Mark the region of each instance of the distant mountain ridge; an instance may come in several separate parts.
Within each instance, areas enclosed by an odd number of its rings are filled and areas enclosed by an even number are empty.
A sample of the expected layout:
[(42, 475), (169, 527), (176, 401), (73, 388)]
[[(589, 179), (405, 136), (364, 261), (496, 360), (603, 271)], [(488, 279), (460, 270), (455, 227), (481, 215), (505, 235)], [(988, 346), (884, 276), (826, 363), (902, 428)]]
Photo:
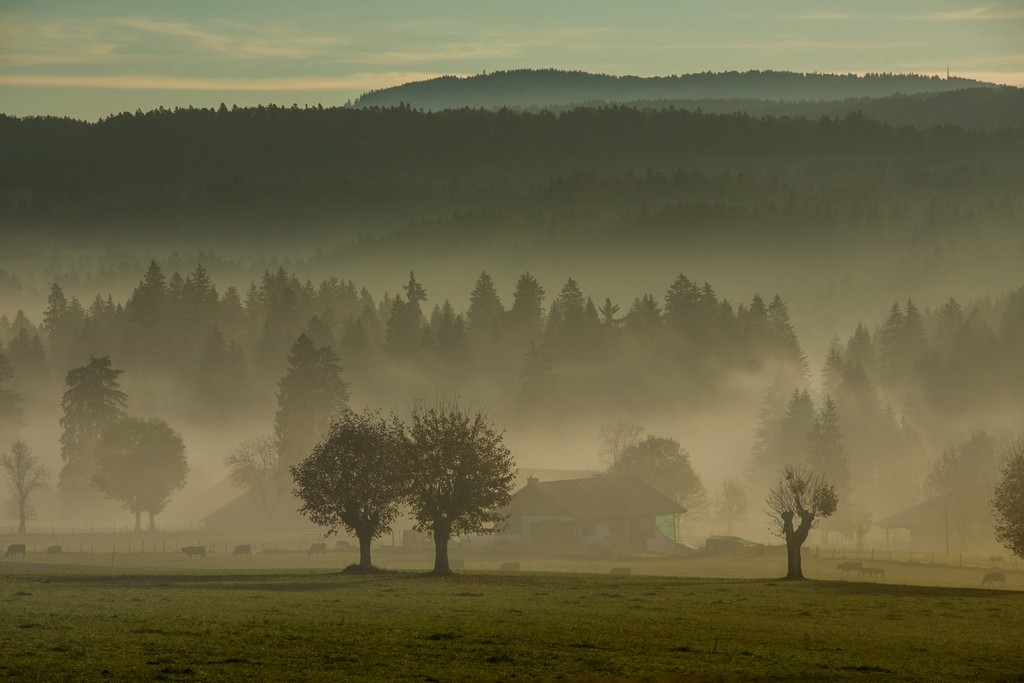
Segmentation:
[(639, 101), (721, 99), (764, 100), (790, 102), (871, 98), (944, 92), (972, 88), (1000, 88), (995, 84), (959, 77), (944, 78), (911, 74), (806, 74), (780, 71), (710, 72), (659, 77), (615, 76), (576, 71), (522, 69), (466, 77), (446, 76), (368, 92), (355, 100), (354, 107), (387, 107), (403, 103), (415, 108), (430, 111), (453, 108), (539, 107), (594, 103), (623, 103)]

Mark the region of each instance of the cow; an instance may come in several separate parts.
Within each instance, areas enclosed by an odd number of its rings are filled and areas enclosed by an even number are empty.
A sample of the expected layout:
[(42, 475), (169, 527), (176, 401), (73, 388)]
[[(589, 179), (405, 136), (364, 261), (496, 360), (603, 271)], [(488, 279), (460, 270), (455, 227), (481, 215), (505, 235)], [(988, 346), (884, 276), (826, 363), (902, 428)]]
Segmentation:
[(982, 580), (982, 585), (999, 583), (1005, 585), (1005, 571), (989, 571), (984, 576)]
[(13, 558), (20, 554), (23, 559), (27, 557), (25, 544), (13, 544), (9, 545), (5, 554), (5, 559)]
[(233, 552), (234, 556), (240, 555), (251, 556), (252, 552), (251, 545), (247, 544), (242, 545), (236, 545), (236, 546)]
[(182, 552), (189, 556), (190, 560), (194, 556), (198, 556), (204, 559), (206, 558), (206, 551), (205, 546), (186, 546), (182, 548)]
[(50, 545), (46, 550), (46, 554), (62, 554), (62, 546), (58, 545)]
[(846, 561), (837, 564), (837, 570), (845, 574), (849, 573), (851, 571), (863, 572), (863, 565), (861, 562), (851, 561)]
[(321, 555), (326, 555), (326, 543), (319, 542), (311, 544), (308, 550), (308, 556)]

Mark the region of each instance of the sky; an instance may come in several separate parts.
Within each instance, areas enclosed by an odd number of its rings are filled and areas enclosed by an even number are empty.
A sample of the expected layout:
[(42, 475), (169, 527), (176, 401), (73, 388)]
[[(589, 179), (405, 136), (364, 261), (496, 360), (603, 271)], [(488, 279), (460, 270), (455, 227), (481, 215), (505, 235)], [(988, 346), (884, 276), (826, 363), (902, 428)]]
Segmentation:
[(467, 75), (520, 68), (550, 68), (642, 76), (753, 69), (837, 73), (891, 72), (956, 75), (1024, 87), (1024, 0), (981, 2), (922, 0), (839, 2), (803, 0), (636, 0), (629, 2), (602, 0), (308, 0), (0, 0), (0, 113), (19, 116), (52, 115), (94, 120), (119, 112), (193, 106), (279, 104), (339, 106), (370, 90), (443, 75)]

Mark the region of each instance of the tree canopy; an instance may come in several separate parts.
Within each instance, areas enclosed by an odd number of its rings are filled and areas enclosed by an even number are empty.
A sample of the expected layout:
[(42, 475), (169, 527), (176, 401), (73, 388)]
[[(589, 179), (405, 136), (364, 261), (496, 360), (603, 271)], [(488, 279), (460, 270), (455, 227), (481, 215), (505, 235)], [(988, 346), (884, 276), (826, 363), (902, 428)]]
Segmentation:
[(360, 414), (347, 409), (332, 422), (326, 435), (314, 448), (312, 454), (290, 469), (296, 486), (295, 493), (303, 503), (299, 510), (317, 525), (326, 527), (328, 536), (342, 528), (354, 534), (360, 541), (360, 569), (371, 568), (371, 541), (389, 532), (399, 513), (399, 505), (407, 491), (411, 472), (408, 459), (409, 447), (403, 424), (394, 414), (386, 417), (375, 411), (367, 409)]
[(135, 515), (135, 530), (142, 530), (141, 512), (149, 512), (149, 530), (155, 530), (154, 516), (164, 509), (172, 493), (184, 486), (188, 470), (185, 447), (180, 435), (165, 422), (159, 419), (123, 418), (112, 425), (103, 433), (96, 447), (96, 472), (93, 478), (94, 485), (108, 497), (121, 502), (122, 507)]
[(443, 400), (429, 406), (421, 404), (413, 411), (410, 433), (411, 441), (411, 478), (407, 500), (419, 530), (431, 532), (435, 543), (435, 574), (449, 574), (448, 543), (452, 538), (468, 534), (489, 534), (498, 531), (505, 519), (502, 509), (509, 502), (516, 469), (510, 450), (505, 446), (503, 438), (483, 412), (467, 412), (454, 402)]
[(834, 487), (820, 474), (815, 474), (804, 468), (787, 466), (783, 469), (781, 477), (770, 487), (766, 502), (777, 535), (785, 539), (787, 546), (788, 569), (786, 579), (803, 580), (800, 549), (814, 525), (820, 519), (830, 517), (838, 508), (838, 496)]
[(994, 513), (996, 538), (1018, 557), (1024, 558), (1024, 436), (1019, 436), (1008, 445), (1006, 463), (996, 484), (991, 504)]

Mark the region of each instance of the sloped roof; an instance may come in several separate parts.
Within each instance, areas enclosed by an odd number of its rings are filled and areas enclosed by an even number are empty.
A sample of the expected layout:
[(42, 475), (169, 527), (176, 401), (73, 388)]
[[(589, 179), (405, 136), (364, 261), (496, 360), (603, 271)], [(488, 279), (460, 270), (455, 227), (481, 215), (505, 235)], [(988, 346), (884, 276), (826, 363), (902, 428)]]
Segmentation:
[(506, 512), (512, 515), (524, 515), (569, 517), (579, 520), (593, 520), (662, 515), (684, 513), (687, 509), (634, 475), (602, 476), (555, 481), (530, 481), (527, 486), (516, 492)]
[(877, 522), (878, 526), (883, 529), (902, 528), (908, 529), (921, 528), (933, 528), (943, 526), (943, 511), (941, 501), (929, 500), (890, 516)]
[(291, 493), (284, 494), (279, 502), (272, 519), (268, 520), (256, 493), (251, 490), (246, 490), (231, 501), (201, 519), (205, 529), (221, 531), (250, 531), (254, 530), (273, 531), (306, 531), (316, 528), (312, 522), (297, 511), (301, 504)]

